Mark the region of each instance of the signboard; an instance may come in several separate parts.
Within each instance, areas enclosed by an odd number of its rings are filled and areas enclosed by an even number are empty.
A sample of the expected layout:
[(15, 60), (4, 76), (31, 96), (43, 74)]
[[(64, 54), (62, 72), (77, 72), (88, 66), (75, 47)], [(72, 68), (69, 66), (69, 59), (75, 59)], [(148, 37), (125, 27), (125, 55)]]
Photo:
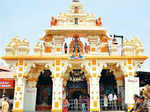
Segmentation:
[(134, 102), (133, 96), (136, 94), (140, 95), (139, 94), (140, 90), (139, 89), (139, 78), (137, 77), (126, 77), (125, 80), (125, 103), (131, 104), (135, 103)]
[(33, 112), (32, 111), (34, 112), (35, 110), (36, 104), (36, 100), (37, 88), (25, 88), (24, 101), (24, 110), (27, 112), (31, 112), (29, 111)]
[(6, 79), (0, 79), (0, 88), (6, 89), (9, 88), (7, 89), (11, 88), (14, 88), (15, 82), (12, 78), (12, 80)]

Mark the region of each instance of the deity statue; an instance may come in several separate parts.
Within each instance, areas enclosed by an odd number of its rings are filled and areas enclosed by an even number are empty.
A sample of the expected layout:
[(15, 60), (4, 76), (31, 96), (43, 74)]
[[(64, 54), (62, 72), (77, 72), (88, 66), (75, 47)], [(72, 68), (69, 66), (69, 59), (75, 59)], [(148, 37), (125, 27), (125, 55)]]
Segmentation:
[(101, 18), (100, 16), (97, 20), (96, 18), (96, 26), (102, 26), (102, 23)]
[(53, 16), (51, 19), (51, 26), (56, 26), (57, 24), (57, 18), (56, 20)]
[(84, 47), (83, 49), (83, 43), (80, 41), (79, 36), (80, 35), (74, 35), (74, 39), (72, 41), (69, 46), (70, 50), (69, 51), (71, 54), (72, 52), (74, 56), (75, 55), (80, 56), (80, 53), (84, 53), (83, 52)]
[(68, 48), (67, 43), (65, 43), (64, 48), (65, 54), (67, 54), (67, 50)]
[(86, 42), (84, 48), (85, 49), (85, 53), (88, 53), (89, 51), (89, 47)]

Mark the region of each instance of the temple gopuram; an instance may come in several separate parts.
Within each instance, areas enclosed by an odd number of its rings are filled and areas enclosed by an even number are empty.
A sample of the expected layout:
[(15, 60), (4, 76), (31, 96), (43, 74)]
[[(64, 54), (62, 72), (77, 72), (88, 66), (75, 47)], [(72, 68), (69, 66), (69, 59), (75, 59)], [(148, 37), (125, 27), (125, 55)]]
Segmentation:
[[(12, 39), (8, 44), (6, 48), (6, 54), (2, 58), (8, 64), (11, 69), (15, 70), (14, 78), (15, 80), (15, 87), (13, 108), (13, 112), (46, 111), (59, 112), (63, 112), (64, 102), (67, 98), (71, 105), (71, 109), (74, 108), (72, 104), (75, 98), (79, 103), (82, 98), (87, 99), (87, 110), (91, 112), (99, 112), (102, 110), (101, 105), (101, 100), (103, 95), (109, 95), (110, 93), (122, 96), (122, 105), (127, 105), (127, 108), (130, 109), (133, 103), (133, 92), (137, 91), (138, 93), (139, 89), (133, 86), (139, 80), (135, 78), (137, 69), (139, 68), (148, 57), (144, 55), (144, 48), (141, 42), (136, 38), (129, 40), (123, 40), (120, 48), (116, 43), (116, 38), (109, 35), (107, 31), (103, 26), (101, 17), (95, 17), (95, 15), (91, 13), (86, 13), (84, 8), (82, 4), (77, 0), (73, 0), (71, 5), (67, 13), (59, 13), (57, 17), (52, 17), (49, 28), (45, 29), (45, 34), (40, 39), (41, 42), (37, 42), (34, 48), (32, 49), (30, 47), (30, 42), (25, 39), (20, 41), (19, 37), (12, 38)], [(81, 109), (79, 104), (76, 112)], [(119, 52), (119, 48), (121, 49), (121, 53)], [(33, 53), (30, 53), (33, 49)], [(130, 83), (134, 83), (133, 85)]]

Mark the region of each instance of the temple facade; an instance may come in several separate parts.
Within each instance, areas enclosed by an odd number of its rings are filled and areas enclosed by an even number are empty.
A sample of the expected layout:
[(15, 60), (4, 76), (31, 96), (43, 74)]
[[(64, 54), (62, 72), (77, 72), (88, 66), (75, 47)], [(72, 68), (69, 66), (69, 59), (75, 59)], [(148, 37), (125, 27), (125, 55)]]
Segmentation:
[[(123, 92), (118, 88), (126, 86), (125, 78), (133, 80), (136, 75), (136, 71), (143, 63), (147, 58), (144, 54), (144, 48), (141, 42), (136, 38), (129, 40), (123, 40), (121, 47), (121, 53), (119, 53), (119, 48), (115, 41), (116, 39), (110, 36), (107, 31), (103, 26), (101, 17), (96, 18), (94, 14), (90, 13), (85, 13), (85, 10), (82, 5), (78, 0), (73, 0), (73, 1), (67, 13), (59, 13), (57, 18), (53, 17), (51, 18), (50, 27), (45, 30), (44, 36), (40, 38), (41, 42), (36, 44), (33, 49), (33, 53), (31, 54), (30, 42), (25, 39), (21, 40), (17, 37), (13, 38), (8, 44), (6, 48), (6, 54), (1, 58), (8, 63), (11, 69), (15, 70), (14, 78), (15, 80), (15, 87), (13, 111), (16, 112), (22, 112), (26, 110), (24, 104), (25, 100), (25, 88), (36, 88), (37, 90), (35, 99), (31, 99), (36, 103), (35, 108), (38, 110), (45, 102), (47, 106), (47, 110), (52, 110), (52, 112), (62, 112), (63, 108), (63, 100), (66, 98), (72, 98), (71, 94), (74, 94), (75, 90), (78, 94), (80, 90), (80, 92), (89, 96), (89, 112), (100, 112), (100, 95), (103, 94), (102, 89), (104, 89), (104, 93), (107, 94), (106, 87), (101, 85), (102, 78), (105, 70), (113, 74), (116, 82), (115, 90), (110, 91), (120, 95)], [(132, 106), (133, 102), (125, 102), (128, 106), (128, 107)], [(127, 94), (124, 94), (125, 99)], [(132, 99), (131, 95), (129, 99)], [(40, 95), (44, 94), (44, 96)]]

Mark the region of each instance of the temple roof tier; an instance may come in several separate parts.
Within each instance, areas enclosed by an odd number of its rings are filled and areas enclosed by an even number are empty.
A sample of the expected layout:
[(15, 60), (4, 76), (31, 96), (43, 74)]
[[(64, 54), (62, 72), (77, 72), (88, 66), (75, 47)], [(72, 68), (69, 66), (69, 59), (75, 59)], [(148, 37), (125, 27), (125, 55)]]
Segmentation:
[(49, 29), (45, 30), (46, 34), (57, 35), (68, 35), (78, 34), (81, 35), (79, 34), (84, 35), (86, 36), (87, 35), (106, 35), (106, 31), (107, 33), (106, 29), (98, 27), (91, 27), (87, 28), (83, 27), (71, 27), (67, 28), (63, 27), (53, 27), (51, 28), (47, 28)]

